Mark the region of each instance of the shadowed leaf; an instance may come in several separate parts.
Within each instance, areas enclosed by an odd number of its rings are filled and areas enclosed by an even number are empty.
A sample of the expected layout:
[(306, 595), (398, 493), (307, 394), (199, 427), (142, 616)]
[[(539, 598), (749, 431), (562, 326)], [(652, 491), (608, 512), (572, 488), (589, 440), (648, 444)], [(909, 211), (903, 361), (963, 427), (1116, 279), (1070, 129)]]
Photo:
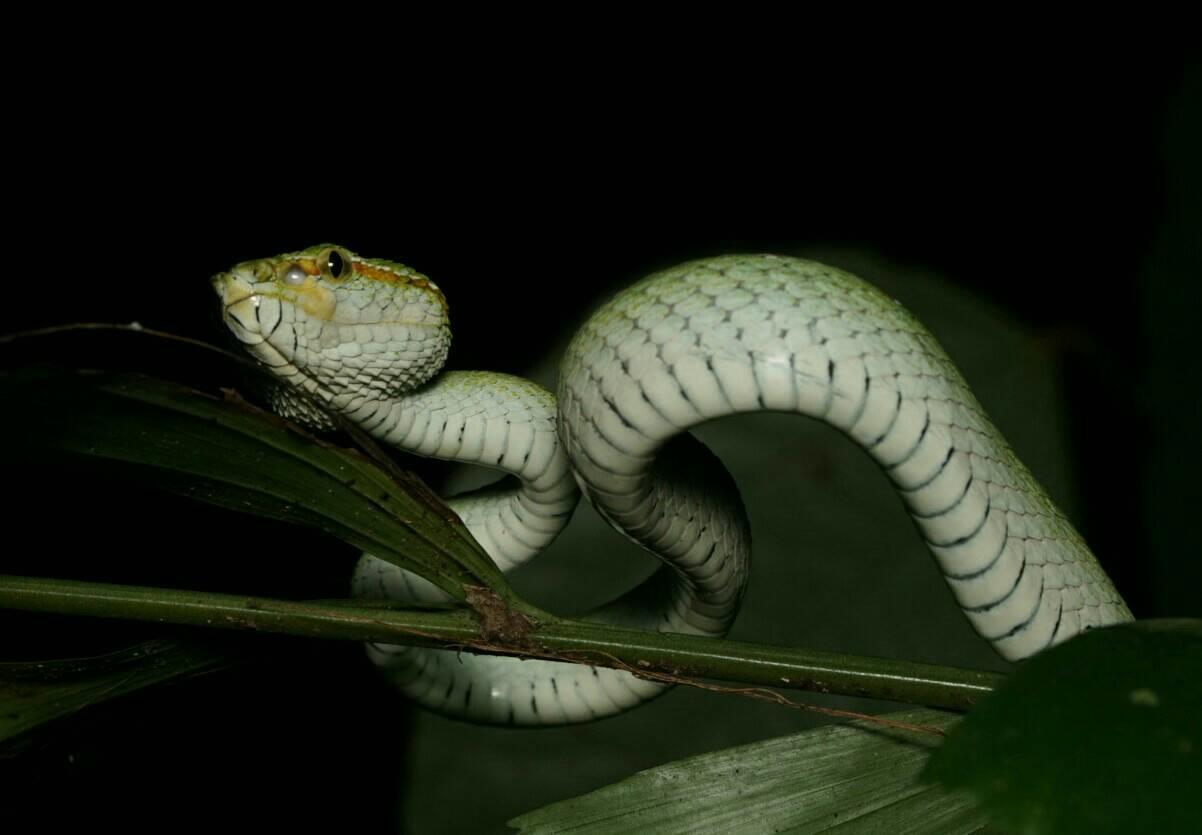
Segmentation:
[(0, 376), (6, 394), (3, 433), (23, 456), (59, 451), (137, 466), (152, 484), (214, 504), (317, 528), (429, 579), (457, 599), (465, 599), (464, 585), (490, 587), (509, 603), (515, 600), (505, 579), (459, 521), (419, 479), (394, 469), (387, 471), (358, 452), (323, 443), (275, 417), (228, 398), (224, 400), (172, 383), (144, 376), (20, 370)]
[(44, 723), (156, 683), (218, 669), (229, 664), (224, 654), (200, 645), (189, 645), (166, 641), (150, 641), (117, 652), (86, 658), (0, 663), (0, 741), (12, 740)]
[(1187, 832), (1202, 828), (1202, 631), (1200, 620), (1141, 621), (1089, 632), (1032, 658), (960, 723), (931, 761), (923, 777), (949, 788), (967, 790), (979, 798), (993, 821), (1015, 831), (1030, 833), (1093, 832)]

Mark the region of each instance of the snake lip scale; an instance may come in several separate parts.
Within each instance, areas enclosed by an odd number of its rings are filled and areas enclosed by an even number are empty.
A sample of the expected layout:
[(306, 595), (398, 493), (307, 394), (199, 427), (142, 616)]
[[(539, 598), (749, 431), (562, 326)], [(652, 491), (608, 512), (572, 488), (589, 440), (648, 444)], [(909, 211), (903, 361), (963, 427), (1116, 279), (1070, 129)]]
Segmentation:
[[(1092, 627), (1130, 620), (1131, 614), (1086, 544), (1007, 445), (935, 339), (902, 306), (853, 275), (812, 261), (773, 255), (728, 255), (694, 261), (651, 275), (616, 295), (581, 326), (562, 360), (557, 396), (522, 378), (498, 373), (442, 371), (451, 339), (445, 296), (431, 279), (397, 262), (361, 257), (339, 246), (326, 245), (240, 264), (212, 279), (227, 327), (282, 383), (269, 397), (277, 412), (320, 429), (331, 423), (313, 400), (351, 420), (382, 442), (414, 454), (493, 467), (518, 480), (450, 498), (448, 504), (503, 571), (537, 556), (565, 527), (582, 493), (615, 529), (658, 557), (665, 565), (643, 584), (589, 616), (625, 627), (712, 636), (725, 636), (736, 615), (750, 569), (750, 530), (739, 494), (725, 467), (686, 430), (731, 413), (790, 411), (827, 422), (861, 446), (889, 477), (973, 628), (1005, 658), (1018, 661)], [(472, 721), (521, 725), (564, 724), (610, 716), (645, 702), (666, 688), (623, 671), (566, 663), (369, 644), (370, 659), (407, 695), (433, 710)], [(421, 605), (447, 600), (440, 590), (416, 575), (364, 553), (352, 575), (352, 593)]]

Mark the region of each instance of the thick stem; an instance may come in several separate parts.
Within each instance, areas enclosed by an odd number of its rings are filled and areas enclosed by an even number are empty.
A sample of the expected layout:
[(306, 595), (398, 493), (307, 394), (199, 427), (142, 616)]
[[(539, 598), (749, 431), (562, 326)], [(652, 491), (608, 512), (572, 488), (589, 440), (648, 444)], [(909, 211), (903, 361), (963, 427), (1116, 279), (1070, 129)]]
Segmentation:
[(508, 642), (503, 635), (487, 634), (470, 612), (397, 610), (375, 607), (356, 601), (288, 601), (212, 593), (0, 575), (0, 608), (267, 632), (332, 639), (371, 641), (570, 660), (680, 678), (703, 678), (901, 702), (965, 711), (1002, 681), (1002, 674), (865, 657), (672, 634), (634, 631), (542, 615), (525, 637)]

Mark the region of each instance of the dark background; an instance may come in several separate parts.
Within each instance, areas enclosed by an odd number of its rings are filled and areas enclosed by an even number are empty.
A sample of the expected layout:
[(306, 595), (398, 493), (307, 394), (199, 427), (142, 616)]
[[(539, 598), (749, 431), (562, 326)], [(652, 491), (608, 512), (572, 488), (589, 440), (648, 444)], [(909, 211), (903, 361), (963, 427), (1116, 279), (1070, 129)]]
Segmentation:
[[(367, 111), (336, 97), (256, 109), (206, 100), (204, 111), (164, 104), (206, 95), (192, 88), (144, 101), (110, 95), (85, 77), (66, 99), (26, 101), (34, 117), (9, 160), (7, 330), (76, 321), (130, 321), (215, 341), (221, 336), (206, 277), (238, 261), (331, 240), (364, 254), (401, 260), (434, 278), (450, 297), (455, 334), (451, 366), (520, 372), (612, 289), (680, 260), (729, 251), (795, 251), (810, 245), (839, 245), (934, 270), (999, 306), (1038, 335), (1063, 374), (1083, 531), (1138, 617), (1202, 615), (1196, 539), (1198, 281), (1202, 276), (1202, 75), (1197, 61), (1168, 52), (1152, 57), (1098, 55), (1072, 62), (1026, 56), (965, 75), (949, 67), (851, 80), (837, 72), (769, 92), (717, 77), (619, 93), (597, 78), (575, 95), (525, 98), (500, 82), (445, 101), (446, 112), (422, 116), (405, 101)], [(389, 808), (347, 807), (344, 796), (374, 781), (391, 790), (407, 719), (383, 689), (368, 687), (358, 652), (285, 642), (282, 657), (307, 659), (205, 678), (94, 711), (56, 726), (20, 760), (1, 764), (4, 792), (59, 815), (118, 820), (132, 802), (197, 820), (247, 804), (280, 824), (343, 816), (365, 830), (387, 828)], [(2, 559), (5, 571), (284, 595), (339, 596), (354, 556), (351, 551), (285, 581), (262, 557), (262, 524), (158, 495), (146, 487), (72, 475), (70, 483), (18, 468), (5, 517), (15, 543)], [(145, 631), (7, 614), (1, 620), (5, 652), (73, 655), (119, 644)], [(87, 344), (89, 364), (177, 370), (179, 379), (214, 382), (205, 357), (184, 351), (146, 358), (116, 336)], [(380, 711), (380, 747), (349, 739), (329, 717)], [(279, 548), (313, 543), (309, 532), (271, 529)], [(38, 359), (80, 349), (65, 342), (19, 350)], [(250, 737), (281, 754), (269, 763), (239, 747)]]

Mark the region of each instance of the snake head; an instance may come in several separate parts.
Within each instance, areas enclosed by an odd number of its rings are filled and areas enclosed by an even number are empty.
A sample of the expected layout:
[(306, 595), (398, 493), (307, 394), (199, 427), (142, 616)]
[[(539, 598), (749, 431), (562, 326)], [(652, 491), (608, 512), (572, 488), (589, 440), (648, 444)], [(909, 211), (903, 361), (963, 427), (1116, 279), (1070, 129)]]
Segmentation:
[(322, 245), (292, 253), (241, 263), (211, 279), (221, 300), (223, 321), (252, 355), (288, 383), (299, 387), (339, 409), (370, 398), (393, 398), (424, 383), (441, 369), (449, 348), (450, 336), (445, 299), (436, 285), (420, 273), (398, 263), (362, 258), (340, 246)]

